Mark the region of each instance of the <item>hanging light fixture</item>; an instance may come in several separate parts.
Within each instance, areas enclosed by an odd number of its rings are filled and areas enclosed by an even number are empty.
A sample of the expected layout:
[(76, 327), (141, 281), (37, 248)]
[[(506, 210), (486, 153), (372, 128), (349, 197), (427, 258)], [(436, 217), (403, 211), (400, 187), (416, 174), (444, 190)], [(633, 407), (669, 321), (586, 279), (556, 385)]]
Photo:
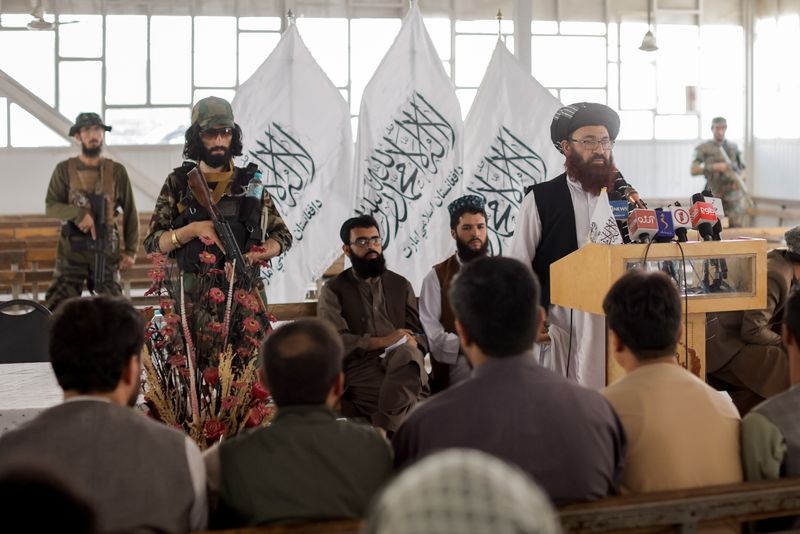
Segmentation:
[(648, 30), (645, 35), (639, 48), (640, 50), (648, 52), (657, 51), (658, 49), (655, 36), (651, 30), (652, 26), (651, 22), (652, 12), (652, 4), (653, 0), (648, 0)]

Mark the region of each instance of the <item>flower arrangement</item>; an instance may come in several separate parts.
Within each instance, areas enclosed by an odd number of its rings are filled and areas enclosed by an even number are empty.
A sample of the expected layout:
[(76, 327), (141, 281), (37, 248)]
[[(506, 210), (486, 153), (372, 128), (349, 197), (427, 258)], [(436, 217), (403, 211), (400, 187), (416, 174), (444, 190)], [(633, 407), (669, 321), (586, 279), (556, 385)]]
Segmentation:
[(270, 330), (274, 318), (268, 313), (259, 287), (244, 280), (235, 281), (234, 269), (216, 269), (217, 257), (207, 249), (213, 242), (203, 241), (207, 248), (198, 255), (198, 273), (185, 274), (162, 254), (150, 254), (154, 269), (148, 272), (153, 283), (146, 296), (153, 295), (159, 297), (159, 305), (147, 308), (146, 349), (143, 359), (145, 374), (143, 389), (145, 401), (151, 415), (169, 425), (184, 430), (203, 450), (224, 437), (234, 436), (245, 428), (268, 424), (274, 411), (268, 391), (263, 387), (258, 372), (258, 352), (261, 338)]

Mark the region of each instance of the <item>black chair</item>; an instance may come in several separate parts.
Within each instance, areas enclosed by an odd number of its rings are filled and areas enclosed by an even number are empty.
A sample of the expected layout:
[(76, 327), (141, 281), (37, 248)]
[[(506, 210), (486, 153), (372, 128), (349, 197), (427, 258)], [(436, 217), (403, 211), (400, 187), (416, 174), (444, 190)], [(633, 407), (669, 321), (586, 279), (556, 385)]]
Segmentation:
[(16, 299), (0, 303), (0, 363), (16, 363), (45, 362), (49, 361), (49, 324), (51, 313), (48, 309), (33, 300)]

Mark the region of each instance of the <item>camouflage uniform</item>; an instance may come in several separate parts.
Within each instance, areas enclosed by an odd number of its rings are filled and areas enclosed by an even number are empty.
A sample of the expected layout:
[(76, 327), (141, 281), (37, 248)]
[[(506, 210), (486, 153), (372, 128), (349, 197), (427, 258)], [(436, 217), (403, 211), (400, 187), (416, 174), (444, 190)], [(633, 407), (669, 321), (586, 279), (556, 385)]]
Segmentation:
[[(144, 241), (145, 250), (149, 253), (160, 252), (159, 241), (162, 234), (187, 224), (184, 212), (187, 206), (191, 205), (189, 192), (187, 191), (185, 175), (194, 164), (187, 162), (183, 167), (176, 169), (168, 176), (157, 200), (147, 236)], [(280, 253), (288, 250), (292, 243), (292, 237), (265, 187), (261, 194), (260, 231), (251, 232), (248, 242), (253, 242), (252, 235), (257, 234), (256, 242), (260, 245), (268, 238), (275, 240), (280, 246)], [(232, 111), (229, 103), (217, 97), (208, 97), (198, 102), (192, 110), (192, 125), (199, 125), (201, 130), (212, 127), (235, 127)], [(205, 177), (212, 193), (212, 201), (219, 206), (224, 205), (229, 208), (233, 205), (240, 205), (234, 198), (241, 198), (242, 192), (239, 188), (244, 180), (239, 179), (246, 170), (235, 166), (232, 171), (220, 173), (206, 173)], [(191, 243), (184, 243), (185, 250), (174, 249), (169, 256), (181, 258), (190, 249), (195, 250)], [(223, 255), (214, 245), (208, 249), (218, 257), (217, 268), (222, 266)], [(189, 288), (195, 284), (194, 276), (187, 276), (184, 282), (188, 295)], [(199, 265), (188, 268), (185, 263), (183, 269), (187, 272), (197, 272)], [(240, 245), (243, 253), (248, 252), (243, 241)], [(258, 283), (259, 290), (263, 290), (263, 283)], [(191, 262), (199, 262), (199, 259), (191, 258)], [(242, 213), (238, 212), (234, 219)]]
[[(725, 140), (719, 145), (714, 139), (697, 146), (694, 153), (693, 164), (700, 165), (707, 180), (706, 189), (710, 189), (714, 196), (722, 200), (724, 210), (731, 227), (739, 227), (744, 226), (748, 218), (747, 210), (750, 205), (750, 200), (742, 178), (742, 172), (745, 167), (741, 152), (735, 143)], [(732, 167), (724, 172), (714, 172), (709, 170), (714, 163), (727, 163)]]
[[(103, 192), (102, 176), (108, 169), (112, 169), (114, 198), (109, 200), (109, 212), (113, 213), (121, 209), (122, 228), (124, 232), (124, 243), (120, 244), (120, 230), (117, 224), (119, 217), (107, 218), (105, 281), (101, 286), (93, 288), (95, 292), (120, 295), (122, 291), (118, 266), (120, 259), (120, 250), (134, 259), (138, 249), (139, 237), (138, 215), (129, 178), (123, 165), (104, 158), (98, 167), (90, 167), (83, 164), (78, 157), (58, 163), (52, 175), (46, 197), (46, 216), (62, 219), (62, 229), (57, 246), (57, 255), (54, 279), (46, 294), (46, 306), (53, 311), (62, 300), (80, 295), (86, 282), (94, 278), (95, 254), (80, 245), (79, 241), (91, 240), (91, 236), (77, 231), (77, 225), (89, 211), (86, 194)], [(73, 165), (80, 177), (81, 188), (70, 188), (69, 165)], [(78, 124), (82, 116), (95, 114), (80, 114)], [(84, 248), (79, 252), (72, 248)]]

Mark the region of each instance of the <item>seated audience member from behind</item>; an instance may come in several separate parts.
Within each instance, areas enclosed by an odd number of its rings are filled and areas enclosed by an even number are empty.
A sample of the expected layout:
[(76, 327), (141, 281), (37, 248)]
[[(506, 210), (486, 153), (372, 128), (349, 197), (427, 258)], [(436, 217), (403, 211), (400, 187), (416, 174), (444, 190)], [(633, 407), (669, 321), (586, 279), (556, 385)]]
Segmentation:
[(627, 375), (602, 391), (616, 411), (623, 424), (628, 440), (627, 460), (622, 485), (623, 492), (638, 493), (734, 483), (742, 481), (739, 439), (739, 414), (728, 396), (713, 389), (676, 362), (677, 342), (682, 335), (680, 294), (665, 274), (631, 271), (619, 279), (610, 289), (603, 304), (609, 327), (609, 345), (615, 359), (626, 371)]
[(346, 220), (340, 230), (344, 253), (352, 263), (352, 268), (347, 269), (326, 283), (321, 290), (317, 310), (318, 317), (330, 321), (339, 333), (344, 345), (345, 390), (341, 404), (343, 415), (350, 417), (363, 417), (390, 433), (396, 430), (408, 412), (419, 400), (429, 395), (428, 377), (424, 364), (424, 355), (427, 351), (427, 342), (420, 322), (416, 296), (410, 282), (402, 276), (387, 269), (382, 251), (382, 242), (377, 223), (372, 216), (363, 215)]
[(735, 311), (718, 313), (715, 319), (708, 320), (707, 333), (707, 368), (710, 384), (729, 392), (742, 415), (764, 400), (786, 390), (789, 386), (789, 366), (786, 350), (782, 344), (780, 330), (787, 299), (800, 274), (800, 226), (788, 230), (785, 234), (786, 248), (771, 250), (767, 255), (767, 307), (760, 310)]
[(412, 533), (467, 534), (512, 533), (519, 534), (561, 534), (560, 523), (554, 510), (543, 491), (517, 468), (480, 451), (465, 449), (451, 449), (431, 455), (400, 474), (378, 497), (368, 516), (363, 533), (368, 534), (403, 534)]
[(207, 526), (206, 474), (199, 448), (185, 434), (154, 421), (132, 408), (140, 391), (141, 362), (140, 357), (144, 342), (144, 318), (127, 300), (121, 297), (98, 296), (65, 300), (52, 317), (49, 346), (53, 371), (64, 394), (64, 402), (43, 412), (25, 426), (0, 437), (0, 462), (18, 457), (35, 462), (73, 484), (96, 511), (99, 530), (103, 532), (147, 531), (184, 532), (203, 529)]
[(210, 490), (219, 494), (218, 513), (212, 514), (213, 522), (222, 527), (256, 525), (275, 522), (304, 521), (363, 517), (370, 499), (391, 475), (392, 465), (390, 447), (375, 428), (338, 419), (333, 409), (342, 393), (344, 378), (342, 372), (343, 345), (332, 325), (319, 319), (303, 319), (280, 327), (265, 339), (261, 354), (265, 383), (278, 407), (277, 414), (269, 427), (258, 428), (225, 442), (206, 453)]
[(454, 317), (448, 296), (448, 292), (453, 279), (462, 264), (487, 255), (488, 247), (485, 206), (483, 198), (475, 195), (464, 195), (449, 204), (451, 235), (456, 242), (457, 252), (443, 262), (434, 266), (423, 281), (419, 302), (420, 318), (430, 345), (432, 372), (432, 392), (437, 392), (466, 379), (472, 370), (460, 346), (458, 336), (455, 332)]
[(742, 433), (743, 461), (746, 479), (751, 480), (775, 479), (784, 476), (791, 477), (800, 476), (800, 428), (797, 424), (798, 413), (800, 413), (800, 343), (800, 293), (793, 291), (788, 300), (785, 310), (782, 329), (783, 342), (788, 354), (791, 387), (786, 391), (770, 398), (757, 406), (745, 416), (742, 422)]
[(62, 480), (47, 470), (34, 465), (21, 462), (0, 471), (0, 501), (4, 509), (2, 521), (3, 531), (11, 533), (33, 532), (38, 533), (50, 533), (61, 532), (73, 534), (94, 534), (98, 532), (95, 512), (84, 497), (80, 495), (66, 480)]
[(462, 266), (448, 294), (456, 317), (455, 326), (462, 346), (474, 369), (472, 376), (458, 385), (433, 397), (412, 412), (393, 438), (396, 466), (403, 466), (429, 453), (442, 449), (460, 447), (482, 450), (520, 467), (540, 485), (556, 505), (596, 499), (616, 493), (621, 476), (626, 445), (623, 430), (609, 403), (599, 393), (578, 385), (537, 364), (531, 351), (544, 313), (539, 303), (539, 286), (530, 267), (514, 259), (495, 257), (477, 259)]

